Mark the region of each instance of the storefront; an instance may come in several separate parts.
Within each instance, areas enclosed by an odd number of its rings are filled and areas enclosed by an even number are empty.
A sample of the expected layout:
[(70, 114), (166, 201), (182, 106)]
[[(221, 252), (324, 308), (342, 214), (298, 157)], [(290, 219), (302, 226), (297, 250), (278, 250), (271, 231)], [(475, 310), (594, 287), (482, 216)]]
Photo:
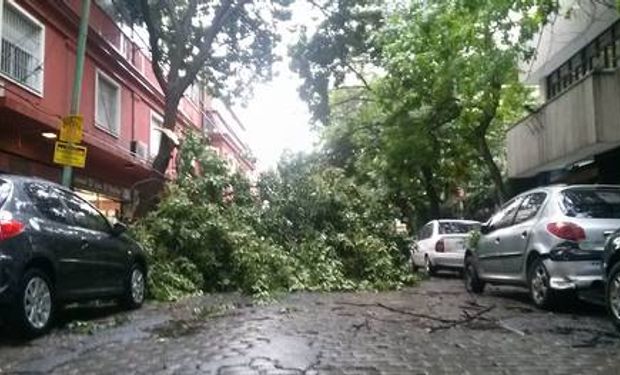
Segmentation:
[(78, 195), (92, 204), (112, 222), (118, 221), (127, 216), (126, 214), (131, 198), (130, 190), (125, 188), (104, 182), (96, 178), (88, 177), (80, 175), (75, 175), (74, 182), (75, 191)]

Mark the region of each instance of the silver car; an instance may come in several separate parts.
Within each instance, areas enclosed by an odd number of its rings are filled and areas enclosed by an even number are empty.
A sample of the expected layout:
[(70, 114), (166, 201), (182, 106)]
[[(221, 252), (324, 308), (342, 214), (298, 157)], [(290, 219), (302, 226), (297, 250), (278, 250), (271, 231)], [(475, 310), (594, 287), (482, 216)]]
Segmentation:
[(481, 293), (486, 283), (519, 285), (528, 287), (533, 301), (538, 307), (550, 307), (566, 292), (598, 286), (602, 281), (601, 261), (606, 238), (620, 227), (620, 186), (602, 185), (574, 185), (570, 186), (551, 186), (528, 191), (510, 200), (486, 223), (481, 227), (481, 233), (476, 245), (465, 253), (465, 283), (468, 290), (475, 293)]

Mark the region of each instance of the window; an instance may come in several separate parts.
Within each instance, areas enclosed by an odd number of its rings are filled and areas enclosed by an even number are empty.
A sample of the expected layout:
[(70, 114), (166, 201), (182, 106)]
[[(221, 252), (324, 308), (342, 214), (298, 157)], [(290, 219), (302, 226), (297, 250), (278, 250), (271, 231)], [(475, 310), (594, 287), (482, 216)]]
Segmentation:
[(0, 71), (9, 78), (39, 93), (43, 92), (44, 30), (43, 25), (15, 5), (5, 1), (2, 16), (2, 36), (0, 66)]
[(431, 237), (433, 233), (433, 224), (432, 222), (427, 224), (423, 227), (422, 228), (419, 233), (419, 240), (423, 240)]
[(53, 190), (48, 186), (38, 183), (31, 183), (26, 185), (26, 191), (33, 201), (34, 205), (40, 213), (48, 219), (54, 221), (64, 224), (70, 224), (69, 215), (67, 209), (62, 202), (61, 198), (57, 191)]
[(1, 180), (0, 181), (0, 209), (4, 203), (8, 197), (8, 196), (10, 192), (11, 185), (7, 181)]
[(543, 204), (547, 195), (544, 193), (535, 193), (525, 197), (523, 202), (516, 215), (515, 220), (515, 224), (521, 223), (531, 219), (536, 216)]
[(546, 79), (548, 99), (553, 98), (569, 88), (572, 83), (596, 69), (602, 68), (607, 69), (616, 68), (618, 65), (620, 41), (620, 21), (618, 21), (579, 51), (570, 59), (548, 75)]
[(562, 210), (566, 216), (580, 218), (596, 218), (615, 219), (620, 218), (620, 189), (601, 188), (597, 189), (583, 189), (568, 189), (562, 192), (562, 198), (560, 204)]
[(491, 219), (490, 223), (492, 230), (494, 230), (502, 228), (507, 227), (513, 224), (514, 217), (519, 206), (523, 198), (519, 197), (509, 202), (495, 215)]
[(76, 225), (86, 229), (102, 232), (108, 232), (110, 229), (110, 225), (100, 212), (84, 200), (72, 193), (65, 191), (58, 191), (62, 195)]
[(185, 94), (186, 97), (195, 104), (198, 104), (200, 99), (200, 85), (197, 83), (193, 83), (195, 84), (190, 85), (186, 91)]
[(149, 147), (149, 155), (152, 159), (158, 154), (161, 141), (162, 133), (160, 129), (163, 128), (163, 118), (155, 113), (152, 113), (151, 116), (150, 130)]
[(439, 234), (466, 234), (474, 230), (479, 229), (480, 225), (478, 223), (456, 222), (439, 222)]
[(114, 135), (118, 136), (120, 128), (120, 86), (113, 81), (103, 73), (97, 71), (96, 78), (96, 97), (95, 120), (97, 126)]

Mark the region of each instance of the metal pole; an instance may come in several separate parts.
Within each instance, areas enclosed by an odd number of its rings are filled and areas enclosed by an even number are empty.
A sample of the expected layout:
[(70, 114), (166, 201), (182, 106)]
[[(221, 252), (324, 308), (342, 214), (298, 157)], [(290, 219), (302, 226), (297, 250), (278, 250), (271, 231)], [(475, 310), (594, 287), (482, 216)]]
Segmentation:
[[(81, 16), (77, 43), (76, 60), (75, 72), (72, 91), (72, 96), (70, 114), (79, 114), (80, 99), (85, 58), (86, 44), (88, 31), (90, 7), (91, 7), (91, 0), (82, 0)], [(71, 187), (72, 177), (72, 166), (64, 166), (62, 173), (62, 183), (64, 186)]]

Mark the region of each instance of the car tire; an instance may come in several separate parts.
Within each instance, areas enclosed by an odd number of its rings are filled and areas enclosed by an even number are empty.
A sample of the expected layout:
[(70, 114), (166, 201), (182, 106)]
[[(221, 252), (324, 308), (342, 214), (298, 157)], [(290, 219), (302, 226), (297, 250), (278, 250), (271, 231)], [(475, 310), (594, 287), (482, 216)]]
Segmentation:
[(33, 338), (41, 335), (49, 331), (53, 322), (56, 306), (54, 292), (54, 288), (49, 276), (42, 270), (36, 268), (26, 269), (26, 271), (20, 281), (16, 300), (10, 311), (11, 328), (16, 335), (28, 338)]
[(605, 299), (608, 312), (613, 323), (618, 330), (620, 330), (620, 261), (612, 267), (607, 279), (608, 280), (605, 292)]
[(536, 258), (532, 263), (528, 270), (528, 285), (530, 293), (530, 297), (536, 306), (543, 309), (550, 309), (555, 306), (557, 293), (550, 286), (549, 281), (550, 279), (548, 271), (541, 258)]
[(433, 265), (427, 254), (425, 257), (425, 273), (429, 276), (435, 276), (437, 272), (437, 268), (434, 266)]
[(146, 273), (143, 266), (135, 262), (130, 269), (125, 284), (125, 292), (122, 301), (122, 305), (127, 309), (131, 310), (140, 308), (145, 300), (146, 294)]
[(471, 256), (465, 257), (464, 271), (463, 269), (464, 281), (466, 289), (469, 293), (479, 294), (483, 294), (486, 283), (480, 279), (477, 269), (476, 265)]

